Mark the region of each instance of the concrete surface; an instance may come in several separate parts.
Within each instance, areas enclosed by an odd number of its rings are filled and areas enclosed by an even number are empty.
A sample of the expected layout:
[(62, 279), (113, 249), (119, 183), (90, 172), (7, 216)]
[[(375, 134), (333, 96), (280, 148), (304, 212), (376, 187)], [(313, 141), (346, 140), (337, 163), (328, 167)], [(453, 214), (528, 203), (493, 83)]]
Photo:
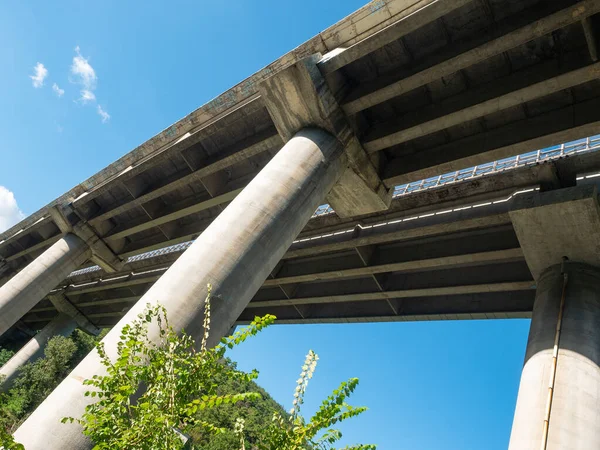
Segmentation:
[(60, 314), (41, 330), (6, 363), (0, 369), (0, 391), (5, 392), (11, 387), (14, 380), (18, 374), (18, 370), (27, 363), (33, 362), (44, 355), (44, 351), (48, 340), (55, 336), (70, 336), (77, 326), (77, 322), (65, 314)]
[(516, 197), (513, 201), (510, 216), (528, 265), (536, 280), (547, 267), (560, 263), (564, 255), (574, 262), (581, 262), (600, 267), (600, 207), (598, 203), (598, 194), (596, 185), (587, 185), (544, 192), (534, 192)]
[(579, 263), (566, 263), (565, 272), (568, 276), (558, 351), (546, 446), (542, 445), (544, 424), (548, 403), (549, 387), (553, 370), (553, 357), (556, 329), (559, 313), (564, 280), (560, 264), (552, 266), (539, 276), (531, 326), (510, 441), (509, 450), (588, 450), (600, 448), (600, 338), (600, 272), (597, 268)]
[(58, 241), (0, 288), (0, 336), (4, 333), (50, 292), (54, 288), (91, 256), (91, 251), (88, 245), (78, 237), (72, 234), (67, 234)]
[[(175, 330), (183, 329), (199, 340), (203, 333), (202, 322), (207, 283), (212, 284), (211, 329), (209, 344), (213, 345), (230, 330), (244, 308), (276, 265), (341, 174), (346, 164), (345, 152), (337, 140), (326, 132), (315, 128), (299, 131), (219, 216), (199, 238), (134, 306), (103, 340), (108, 355), (114, 357), (122, 326), (134, 320), (147, 304), (162, 303), (167, 309), (171, 324)], [(77, 424), (61, 425), (60, 420), (64, 416), (79, 417), (90, 398), (83, 395), (87, 388), (81, 382), (104, 370), (95, 350), (83, 360), (20, 427), (14, 437), (29, 450), (68, 448), (74, 450), (91, 448), (90, 444), (81, 434)], [(151, 339), (158, 338), (154, 329)]]

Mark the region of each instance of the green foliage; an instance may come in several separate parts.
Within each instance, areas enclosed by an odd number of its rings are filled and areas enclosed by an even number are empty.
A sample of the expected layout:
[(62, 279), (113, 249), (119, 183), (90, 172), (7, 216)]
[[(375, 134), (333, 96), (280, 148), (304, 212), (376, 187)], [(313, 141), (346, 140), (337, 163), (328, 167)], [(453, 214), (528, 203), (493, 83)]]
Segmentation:
[[(94, 449), (161, 450), (191, 449), (202, 450), (323, 450), (330, 449), (343, 435), (331, 426), (360, 414), (367, 408), (351, 406), (345, 402), (358, 385), (358, 378), (346, 381), (326, 399), (313, 417), (307, 423), (300, 413), (307, 385), (315, 370), (318, 356), (310, 350), (295, 389), (293, 408), (288, 416), (280, 406), (259, 410), (260, 401), (266, 393), (255, 390), (256, 370), (249, 374), (238, 371), (234, 364), (224, 358), (226, 350), (234, 347), (272, 323), (275, 316), (257, 317), (251, 325), (224, 339), (214, 349), (206, 348), (210, 329), (210, 289), (205, 303), (204, 334), (198, 351), (193, 339), (184, 333), (180, 336), (170, 327), (164, 306), (148, 306), (133, 323), (123, 327), (114, 360), (108, 356), (101, 343), (97, 347), (107, 374), (84, 381), (92, 388), (85, 395), (98, 398), (98, 402), (88, 405), (82, 419), (66, 418), (62, 422), (79, 422), (87, 436), (96, 444)], [(157, 343), (148, 337), (148, 328), (155, 325), (159, 338)], [(357, 445), (346, 449), (363, 450), (375, 449), (374, 445)], [(182, 436), (183, 432), (189, 437), (188, 443)]]
[(14, 354), (14, 352), (4, 348), (0, 348), (0, 367), (4, 365)]
[[(22, 367), (11, 388), (7, 393), (0, 393), (0, 445), (8, 449), (18, 449), (23, 448), (14, 443), (10, 433), (26, 418), (80, 361), (95, 344), (97, 339), (77, 330), (69, 338), (58, 336), (53, 338), (48, 341), (43, 357)], [(3, 349), (0, 353), (1, 358), (13, 353)]]
[(14, 439), (10, 433), (4, 429), (0, 427), (0, 445), (3, 450), (24, 450), (24, 446), (21, 444), (15, 442)]
[[(252, 444), (257, 444), (266, 424), (270, 422), (274, 412), (285, 415), (284, 409), (270, 397), (268, 393), (251, 380), (235, 379), (230, 379), (220, 375), (216, 375), (213, 380), (217, 387), (217, 394), (221, 395), (229, 393), (252, 392), (258, 392), (261, 398), (245, 400), (234, 405), (227, 405), (198, 412), (198, 418), (222, 428), (227, 431), (213, 436), (200, 427), (194, 427), (187, 431), (193, 444), (193, 448), (197, 450), (228, 450), (238, 448), (239, 438), (233, 430), (237, 421), (241, 419), (245, 422), (244, 434), (246, 439), (247, 448), (252, 448)], [(224, 362), (236, 369), (235, 363), (228, 360)]]
[[(338, 423), (356, 416), (366, 411), (366, 407), (354, 407), (346, 403), (346, 399), (353, 393), (358, 384), (358, 378), (353, 378), (340, 384), (339, 388), (323, 401), (319, 409), (307, 423), (300, 413), (308, 383), (312, 377), (316, 368), (318, 357), (311, 349), (307, 356), (295, 389), (294, 395), (293, 406), (287, 419), (277, 412), (273, 413), (272, 422), (264, 430), (260, 442), (255, 446), (256, 450), (286, 450), (317, 449), (322, 450), (333, 449), (333, 445), (343, 436), (339, 430), (330, 427)], [(345, 448), (348, 450), (373, 450), (377, 447), (373, 445), (358, 445)], [(244, 448), (245, 441), (243, 434), (240, 438), (240, 447)]]
[[(62, 421), (77, 421), (82, 425), (84, 433), (96, 444), (95, 449), (182, 449), (185, 444), (180, 433), (199, 428), (210, 435), (222, 434), (224, 429), (202, 418), (198, 412), (258, 399), (261, 394), (249, 392), (218, 394), (215, 381), (216, 377), (247, 382), (257, 377), (257, 373), (245, 374), (222, 362), (226, 349), (238, 344), (273, 322), (274, 316), (259, 317), (248, 327), (225, 339), (215, 348), (207, 348), (210, 325), (210, 292), (206, 302), (203, 339), (198, 350), (193, 339), (184, 333), (179, 337), (169, 324), (165, 309), (161, 306), (148, 307), (134, 322), (123, 327), (114, 362), (106, 353), (101, 342), (97, 348), (107, 373), (84, 382), (92, 388), (86, 395), (99, 398), (97, 402), (87, 406), (82, 419), (66, 418)], [(148, 338), (148, 327), (155, 322), (160, 339), (156, 344)]]

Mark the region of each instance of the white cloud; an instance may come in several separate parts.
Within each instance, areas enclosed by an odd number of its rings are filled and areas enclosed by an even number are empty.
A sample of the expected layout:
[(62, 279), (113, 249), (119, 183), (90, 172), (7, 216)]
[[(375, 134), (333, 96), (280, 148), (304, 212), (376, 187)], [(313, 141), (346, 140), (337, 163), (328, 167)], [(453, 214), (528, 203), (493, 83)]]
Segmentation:
[(81, 97), (80, 95), (79, 101), (83, 103), (87, 103), (96, 100), (95, 94), (91, 91), (87, 90), (82, 90), (81, 93)]
[(52, 90), (56, 93), (58, 97), (62, 97), (63, 94), (64, 96), (65, 91), (59, 87), (55, 82), (52, 87)]
[(73, 77), (71, 81), (82, 86), (81, 94), (79, 101), (83, 103), (87, 103), (95, 100), (96, 98), (93, 92), (96, 87), (98, 79), (94, 69), (86, 58), (81, 55), (80, 49), (77, 45), (75, 49), (76, 55), (73, 59), (70, 71)]
[(74, 51), (78, 54), (73, 59), (71, 68), (71, 72), (75, 78), (75, 82), (82, 85), (85, 90), (91, 91), (95, 89), (97, 81), (97, 75), (87, 59), (82, 56), (80, 52), (80, 48), (77, 46)]
[(106, 123), (110, 118), (111, 117), (106, 111), (105, 112), (99, 104), (97, 107), (97, 111), (100, 116), (101, 116), (102, 122), (102, 123)]
[(34, 68), (34, 75), (30, 76), (34, 88), (40, 88), (44, 85), (44, 81), (48, 74), (48, 71), (42, 63), (38, 62)]
[[(75, 49), (76, 55), (73, 57), (73, 61), (70, 69), (72, 77), (70, 81), (81, 86), (80, 96), (77, 102), (84, 104), (96, 102), (96, 96), (94, 92), (96, 88), (98, 80), (95, 70), (90, 64), (88, 59), (82, 56), (78, 45)], [(101, 117), (102, 123), (106, 123), (111, 117), (100, 105), (96, 105), (98, 115)]]
[(24, 213), (19, 208), (12, 192), (3, 186), (0, 186), (0, 232), (4, 231), (25, 218)]

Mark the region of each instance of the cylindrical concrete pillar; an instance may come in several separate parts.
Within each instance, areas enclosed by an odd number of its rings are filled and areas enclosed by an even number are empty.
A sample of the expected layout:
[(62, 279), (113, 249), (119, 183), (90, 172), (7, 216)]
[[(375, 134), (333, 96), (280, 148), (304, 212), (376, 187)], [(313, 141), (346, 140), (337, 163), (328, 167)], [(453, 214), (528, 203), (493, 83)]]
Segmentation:
[(54, 288), (91, 256), (91, 250), (85, 242), (74, 234), (66, 234), (26, 267), (14, 276), (6, 283), (0, 287), (0, 336), (4, 333), (50, 292)]
[(547, 268), (538, 281), (535, 304), (510, 441), (509, 450), (584, 450), (600, 448), (600, 270), (585, 264), (568, 263)]
[(61, 313), (56, 317), (28, 342), (7, 362), (0, 368), (0, 380), (3, 379), (0, 383), (0, 391), (7, 391), (11, 386), (18, 373), (18, 369), (27, 363), (32, 362), (43, 356), (46, 345), (49, 339), (55, 336), (70, 336), (77, 326), (76, 321), (65, 314)]
[[(339, 141), (324, 131), (310, 128), (302, 130), (293, 137), (200, 236), (196, 241), (134, 306), (103, 340), (108, 356), (114, 356), (122, 327), (134, 320), (147, 304), (161, 303), (166, 307), (171, 325), (176, 330), (184, 329), (198, 340), (202, 335), (203, 312), (208, 283), (212, 284), (211, 323), (210, 345), (214, 345), (225, 335), (338, 179), (346, 166), (346, 156)], [(92, 400), (83, 393), (88, 389), (81, 381), (104, 372), (97, 353), (94, 349), (19, 428), (14, 437), (29, 450), (56, 449), (65, 448), (75, 450), (91, 448), (90, 444), (81, 434), (79, 426), (75, 424), (65, 425), (59, 423), (64, 416), (81, 417), (86, 404)]]

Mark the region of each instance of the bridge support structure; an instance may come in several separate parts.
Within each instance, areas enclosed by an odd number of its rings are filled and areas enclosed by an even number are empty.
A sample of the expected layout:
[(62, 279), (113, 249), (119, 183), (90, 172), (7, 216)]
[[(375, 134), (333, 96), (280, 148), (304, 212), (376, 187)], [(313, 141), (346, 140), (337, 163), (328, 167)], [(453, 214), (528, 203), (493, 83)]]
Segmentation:
[(101, 330), (94, 325), (74, 306), (69, 301), (61, 292), (48, 296), (59, 313), (55, 318), (36, 334), (5, 364), (0, 369), (0, 391), (5, 392), (11, 387), (17, 375), (20, 368), (27, 363), (33, 362), (44, 355), (45, 348), (48, 340), (55, 336), (70, 336), (73, 331), (78, 328), (87, 333), (93, 335), (98, 335)]
[(48, 340), (55, 336), (70, 336), (77, 326), (77, 321), (70, 317), (66, 314), (60, 313), (38, 333), (29, 341), (8, 361), (0, 368), (0, 392), (6, 392), (12, 385), (18, 374), (19, 369), (27, 363), (33, 362), (43, 356)]
[[(122, 327), (134, 320), (147, 304), (161, 303), (166, 307), (171, 324), (175, 330), (184, 329), (197, 339), (203, 334), (202, 319), (208, 282), (212, 285), (211, 324), (209, 344), (214, 345), (227, 333), (245, 307), (342, 174), (347, 162), (343, 147), (335, 137), (321, 129), (307, 128), (296, 134), (135, 305), (103, 340), (108, 356), (114, 356)], [(14, 437), (29, 450), (52, 448), (87, 449), (92, 447), (82, 435), (78, 424), (60, 424), (62, 416), (80, 417), (90, 397), (83, 396), (88, 387), (81, 383), (104, 370), (95, 349), (72, 372), (20, 427)]]
[(525, 196), (516, 201), (510, 214), (528, 264), (537, 283), (536, 297), (510, 441), (509, 450), (544, 450), (600, 448), (600, 415), (597, 408), (600, 403), (600, 268), (600, 210), (596, 186), (581, 186)]
[(60, 283), (73, 271), (90, 258), (92, 251), (85, 241), (74, 234), (68, 233), (61, 238), (20, 272), (15, 275), (0, 288), (0, 336), (4, 333)]

